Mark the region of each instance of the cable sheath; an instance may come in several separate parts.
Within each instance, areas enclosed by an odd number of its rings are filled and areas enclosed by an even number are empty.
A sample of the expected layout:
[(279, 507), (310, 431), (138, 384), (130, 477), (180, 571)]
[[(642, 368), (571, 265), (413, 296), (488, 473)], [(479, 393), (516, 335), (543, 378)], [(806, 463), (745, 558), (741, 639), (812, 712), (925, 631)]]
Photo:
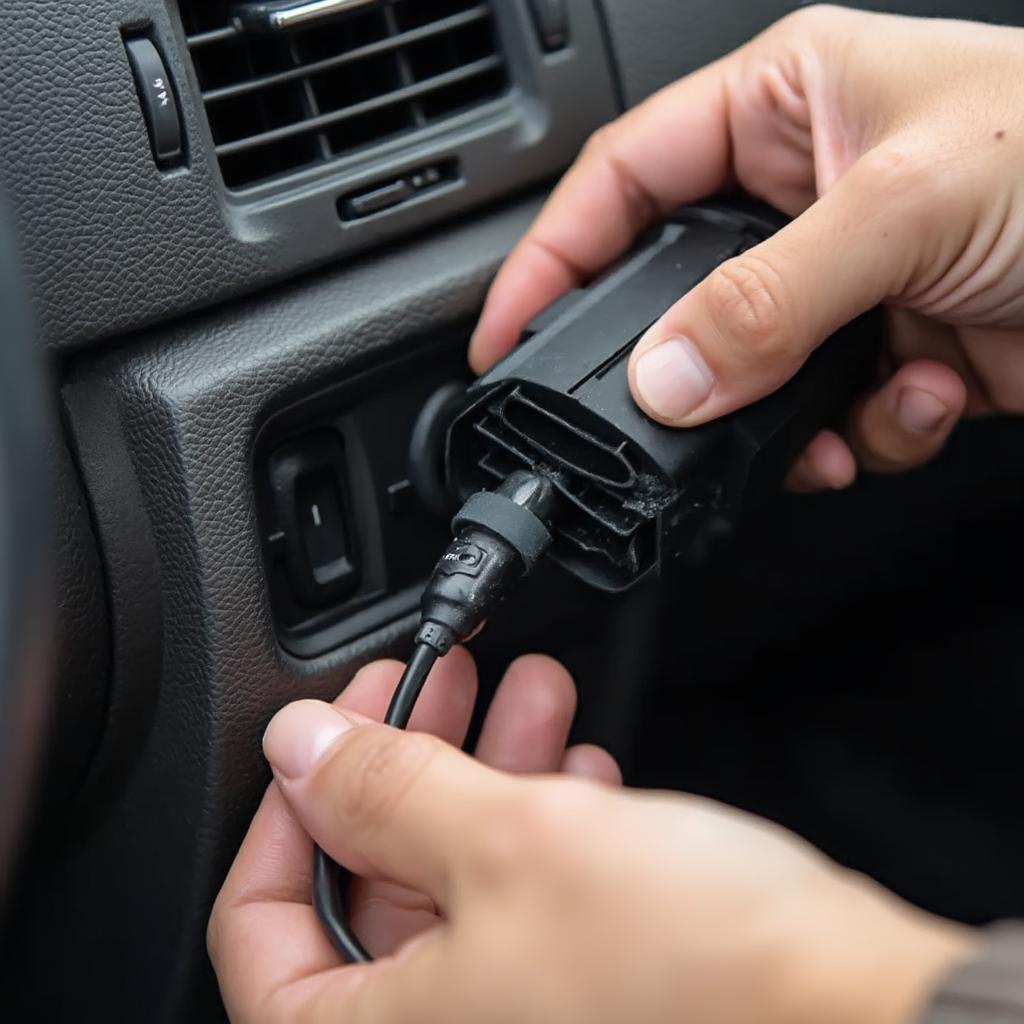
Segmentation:
[[(313, 878), (313, 900), (319, 918), (329, 937), (341, 955), (351, 963), (366, 963), (373, 959), (351, 929), (348, 919), (346, 897), (350, 876), (348, 872), (329, 858), (320, 847), (316, 845), (314, 853)], [(414, 708), (438, 655), (435, 649), (425, 644), (417, 644), (392, 699), (384, 724), (402, 729), (407, 727)]]

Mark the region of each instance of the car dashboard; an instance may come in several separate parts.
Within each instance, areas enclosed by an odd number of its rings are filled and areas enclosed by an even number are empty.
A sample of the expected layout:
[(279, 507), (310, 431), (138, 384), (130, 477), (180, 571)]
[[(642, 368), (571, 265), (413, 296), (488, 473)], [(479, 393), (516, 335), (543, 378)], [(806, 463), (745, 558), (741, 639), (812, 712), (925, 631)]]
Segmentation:
[[(210, 906), (269, 777), (259, 740), (272, 713), (295, 697), (333, 698), (367, 661), (407, 653), (421, 584), (444, 540), (445, 524), (420, 504), (410, 485), (409, 450), (417, 412), (438, 388), (468, 379), (464, 350), (491, 278), (588, 137), (662, 86), (722, 55), (797, 5), (781, 0), (384, 0), (359, 5), (325, 25), (274, 27), (313, 4), (202, 0), (6, 0), (0, 44), (0, 191), (11, 210), (40, 345), (50, 363), (61, 428), (53, 446), (57, 515), (57, 702), (35, 824), (4, 940), (11, 1020), (199, 1021), (224, 1019), (203, 939)], [(871, 664), (912, 658), (883, 629), (868, 650), (842, 623), (869, 623), (908, 594), (879, 578), (912, 573), (914, 594), (938, 601), (927, 551), (958, 538), (948, 565), (965, 595), (1019, 520), (1018, 427), (992, 422), (973, 429), (1004, 439), (980, 460), (966, 435), (940, 464), (906, 481), (872, 481), (851, 496), (776, 500), (712, 567), (643, 585), (625, 601), (587, 590), (552, 567), (477, 643), (486, 685), (512, 655), (539, 648), (564, 658), (581, 684), (580, 736), (608, 744), (636, 783), (692, 788), (770, 813), (924, 904), (970, 921), (1024, 909), (1024, 883), (1011, 881), (1013, 852), (1024, 852), (1024, 832), (1007, 809), (997, 820), (1007, 855), (968, 899), (955, 883), (992, 856), (983, 836), (929, 863), (927, 878), (888, 854), (916, 794), (937, 844), (971, 817), (965, 803), (950, 810), (913, 765), (943, 763), (912, 728), (924, 697), (879, 685), (851, 698)], [(326, 577), (296, 563), (281, 488), (292, 501), (314, 493), (342, 537)], [(892, 2), (890, 10), (1022, 20), (1013, 3)], [(996, 764), (946, 766), (994, 800), (1003, 792)], [(882, 746), (891, 775), (862, 780), (859, 757)], [(820, 657), (836, 648), (861, 655), (823, 681)], [(952, 673), (972, 643), (948, 651), (934, 644), (927, 655)], [(952, 685), (933, 712), (953, 728), (958, 715)], [(858, 788), (892, 797), (874, 817), (859, 803)]]

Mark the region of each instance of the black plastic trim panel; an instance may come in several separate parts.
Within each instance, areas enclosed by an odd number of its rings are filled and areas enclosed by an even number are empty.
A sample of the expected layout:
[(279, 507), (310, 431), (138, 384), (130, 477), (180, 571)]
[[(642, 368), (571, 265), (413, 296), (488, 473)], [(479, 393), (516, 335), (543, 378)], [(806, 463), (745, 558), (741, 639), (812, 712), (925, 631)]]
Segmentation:
[(411, 351), (466, 340), (493, 271), (538, 210), (538, 201), (526, 201), (415, 244), (134, 339), (120, 351), (80, 355), (63, 392), (105, 559), (114, 634), (111, 718), (94, 772), (89, 826), (74, 838), (65, 872), (48, 883), (37, 919), (39, 932), (25, 937), (25, 999), (46, 997), (48, 1020), (111, 1019), (111, 1007), (131, 1008), (131, 1021), (199, 1021), (221, 1018), (203, 940), (209, 908), (267, 777), (258, 742), (271, 714), (289, 698), (334, 696), (362, 663), (383, 654), (399, 654), (414, 622), (409, 617), (330, 655), (306, 662), (289, 657), (277, 644), (269, 608), (252, 490), (254, 446), (263, 423), (293, 403)]

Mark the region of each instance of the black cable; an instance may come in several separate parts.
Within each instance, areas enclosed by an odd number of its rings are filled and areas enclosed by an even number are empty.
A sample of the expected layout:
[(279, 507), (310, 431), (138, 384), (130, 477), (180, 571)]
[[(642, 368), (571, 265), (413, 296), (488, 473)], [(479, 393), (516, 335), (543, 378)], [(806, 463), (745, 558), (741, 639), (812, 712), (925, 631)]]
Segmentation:
[[(349, 927), (345, 896), (350, 879), (349, 872), (331, 860), (318, 845), (314, 854), (313, 901), (322, 925), (336, 948), (350, 963), (368, 963), (373, 959)], [(385, 719), (385, 724), (400, 729), (407, 728), (413, 710), (432, 668), (439, 656), (438, 649), (423, 643), (417, 644), (394, 694)]]
[(420, 695), (430, 672), (440, 653), (433, 647), (420, 642), (416, 646), (390, 703), (385, 720), (385, 724), (399, 729), (407, 728), (416, 702)]
[[(397, 728), (405, 728), (433, 665), (457, 643), (464, 643), (480, 629), (489, 614), (504, 600), (510, 589), (530, 573), (553, 541), (549, 526), (557, 505), (556, 487), (550, 478), (522, 471), (511, 474), (496, 491), (473, 494), (452, 522), (455, 539), (439, 561), (425, 589), (421, 605), (422, 619), (415, 647), (390, 704), (384, 723)], [(372, 959), (348, 924), (346, 902), (349, 874), (317, 847), (314, 855), (313, 902), (324, 929), (339, 952), (351, 963), (364, 963)]]

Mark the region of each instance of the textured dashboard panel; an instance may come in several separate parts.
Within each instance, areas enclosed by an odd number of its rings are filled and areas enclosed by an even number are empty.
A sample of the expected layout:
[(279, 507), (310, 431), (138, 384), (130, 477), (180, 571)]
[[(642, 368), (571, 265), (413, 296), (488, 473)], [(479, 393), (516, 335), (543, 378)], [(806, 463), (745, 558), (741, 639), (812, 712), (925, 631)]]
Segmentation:
[[(463, 183), (381, 218), (344, 230), (334, 211), (338, 196), (388, 173), (366, 158), (337, 178), (329, 167), (319, 179), (304, 182), (309, 200), (285, 206), (282, 194), (267, 194), (247, 207), (226, 194), (212, 153), (210, 135), (171, 0), (5, 0), (0, 38), (0, 187), (14, 206), (25, 269), (34, 297), (40, 339), (48, 346), (72, 346), (117, 334), (243, 294), (334, 259), (357, 246), (356, 235), (377, 244), (549, 175), (569, 161), (594, 124), (615, 114), (614, 100), (592, 0), (570, 0), (582, 38), (578, 49), (548, 58), (515, 27), (530, 26), (525, 0), (504, 0), (500, 11), (511, 63), (521, 70), (518, 89), (490, 116), (488, 135), (478, 121), (389, 155), (391, 163), (425, 163), (444, 141), (462, 163)], [(180, 96), (190, 166), (166, 175), (156, 170), (121, 32), (143, 31), (157, 42)]]
[[(634, 105), (663, 86), (734, 49), (780, 17), (805, 4), (796, 0), (600, 0), (604, 7), (610, 40), (627, 105)], [(846, 2), (844, 6), (924, 16), (971, 18), (1009, 24), (1024, 24), (1024, 7), (1016, 0), (870, 0), (866, 2)]]
[[(107, 563), (115, 635), (147, 638), (154, 651), (129, 650), (115, 641), (112, 704), (120, 709), (108, 726), (95, 783), (105, 810), (76, 838), (66, 874), (50, 883), (38, 933), (25, 939), (26, 972), (43, 972), (21, 994), (28, 1000), (47, 990), (50, 1019), (115, 1019), (111, 1007), (131, 1008), (131, 1021), (217, 1020), (213, 984), (202, 940), (207, 912), (266, 778), (258, 741), (269, 717), (284, 701), (301, 696), (333, 696), (365, 660), (392, 651), (412, 623), (401, 623), (316, 662), (292, 662), (278, 648), (270, 619), (252, 499), (252, 460), (255, 435), (268, 415), (293, 401), (430, 340), (458, 340), (468, 332), (493, 270), (538, 209), (532, 200), (405, 249), (234, 305), (141, 338), (116, 353), (80, 356), (64, 392)], [(61, 975), (60, 993), (53, 993), (53, 971)], [(155, 650), (162, 662), (149, 669)]]
[[(267, 250), (231, 236), (225, 229), (212, 169), (202, 159), (194, 159), (189, 174), (161, 175), (155, 167), (119, 29), (120, 24), (142, 24), (151, 18), (161, 39), (172, 38), (166, 6), (156, 0), (91, 0), (87, 3), (67, 3), (62, 0), (19, 0), (4, 5), (4, 30), (0, 35), (0, 108), (2, 112), (0, 182), (15, 208), (25, 267), (34, 294), (40, 333), (46, 344), (71, 343), (102, 333), (118, 332), (238, 290), (246, 283), (266, 278), (269, 267)], [(198, 124), (192, 103), (182, 105), (190, 141), (198, 139)], [(165, 52), (174, 79), (185, 82), (185, 68), (175, 51)]]

